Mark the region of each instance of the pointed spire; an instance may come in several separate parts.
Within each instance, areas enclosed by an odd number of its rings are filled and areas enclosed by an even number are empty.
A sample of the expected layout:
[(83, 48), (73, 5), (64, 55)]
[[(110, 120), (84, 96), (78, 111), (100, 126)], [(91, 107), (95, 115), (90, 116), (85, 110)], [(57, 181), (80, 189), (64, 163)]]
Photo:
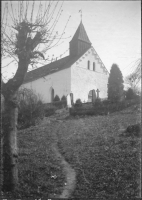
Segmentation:
[(82, 23), (82, 21), (81, 21), (79, 26), (74, 36), (73, 36), (72, 40), (81, 40), (90, 44), (91, 44), (91, 43), (86, 32), (84, 27)]
[(91, 47), (91, 43), (86, 32), (82, 22), (82, 19), (80, 23), (80, 24), (73, 37), (71, 41), (70, 42), (70, 55), (78, 55), (82, 53), (82, 52), (86, 50), (90, 47)]

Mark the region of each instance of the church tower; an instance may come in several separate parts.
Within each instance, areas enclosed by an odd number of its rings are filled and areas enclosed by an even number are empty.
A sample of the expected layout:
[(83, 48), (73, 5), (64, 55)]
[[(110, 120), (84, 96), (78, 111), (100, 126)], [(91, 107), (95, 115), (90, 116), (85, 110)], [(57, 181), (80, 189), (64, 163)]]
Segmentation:
[(80, 55), (84, 52), (91, 47), (91, 43), (88, 37), (84, 27), (82, 23), (82, 20), (78, 28), (71, 41), (70, 42), (70, 56), (76, 56)]

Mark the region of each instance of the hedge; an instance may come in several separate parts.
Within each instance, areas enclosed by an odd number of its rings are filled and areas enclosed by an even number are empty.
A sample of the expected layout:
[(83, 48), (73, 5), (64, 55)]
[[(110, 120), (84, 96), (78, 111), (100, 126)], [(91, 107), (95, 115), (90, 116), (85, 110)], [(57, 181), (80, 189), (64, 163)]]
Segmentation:
[(140, 99), (136, 99), (138, 100), (133, 100), (125, 101), (127, 100), (120, 102), (113, 103), (111, 102), (106, 100), (102, 102), (101, 101), (96, 103), (92, 104), (92, 107), (90, 108), (85, 108), (85, 106), (79, 107), (74, 106), (73, 108), (70, 108), (70, 115), (74, 116), (77, 115), (108, 115), (106, 114), (111, 113), (122, 110), (132, 105), (140, 103)]

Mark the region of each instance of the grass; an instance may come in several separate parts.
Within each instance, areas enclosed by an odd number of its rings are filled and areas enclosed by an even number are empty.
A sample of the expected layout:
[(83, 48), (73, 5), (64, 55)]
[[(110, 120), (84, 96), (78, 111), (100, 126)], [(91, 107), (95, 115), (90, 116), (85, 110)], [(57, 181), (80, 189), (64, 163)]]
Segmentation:
[(137, 137), (124, 137), (120, 136), (121, 128), (127, 128), (127, 126), (138, 123), (140, 121), (140, 117), (135, 110), (129, 108), (123, 111), (111, 114), (107, 116), (77, 117), (71, 117), (61, 123), (44, 123), (38, 126), (18, 131), (19, 155), (19, 187), (17, 191), (14, 195), (14, 197), (29, 197), (39, 198), (44, 197), (48, 198), (52, 194), (60, 194), (62, 191), (65, 179), (64, 175), (60, 166), (60, 161), (56, 159), (51, 147), (53, 142), (55, 142), (56, 131), (59, 139), (58, 144), (60, 151), (67, 161), (75, 170), (77, 174), (77, 180), (76, 189), (71, 197), (80, 199), (84, 198), (88, 199), (90, 198), (97, 199), (126, 199), (139, 197), (140, 189), (140, 148), (141, 138)]
[(137, 123), (140, 119), (136, 112), (130, 109), (128, 109), (125, 111), (114, 113), (108, 116), (89, 117), (74, 119), (67, 121), (65, 126), (63, 123), (63, 126), (58, 133), (60, 140), (59, 145), (62, 153), (66, 159), (73, 167), (77, 173), (77, 185), (72, 198), (76, 198), (111, 199), (126, 199), (139, 197), (140, 191), (140, 145), (141, 139), (138, 137), (120, 137), (120, 128), (127, 128), (127, 126)]
[[(64, 182), (64, 175), (60, 166), (60, 161), (56, 159), (53, 151), (52, 150), (51, 145), (55, 140), (54, 136), (55, 136), (52, 130), (53, 127), (51, 127), (47, 124), (41, 125), (36, 127), (32, 127), (24, 130), (20, 130), (18, 133), (19, 159), (19, 166), (18, 164), (19, 172), (19, 187), (16, 192), (12, 194), (12, 198), (28, 198), (26, 197), (34, 198), (38, 198), (45, 197), (47, 198), (55, 194), (61, 193)], [(4, 196), (8, 197), (8, 194), (4, 194)]]

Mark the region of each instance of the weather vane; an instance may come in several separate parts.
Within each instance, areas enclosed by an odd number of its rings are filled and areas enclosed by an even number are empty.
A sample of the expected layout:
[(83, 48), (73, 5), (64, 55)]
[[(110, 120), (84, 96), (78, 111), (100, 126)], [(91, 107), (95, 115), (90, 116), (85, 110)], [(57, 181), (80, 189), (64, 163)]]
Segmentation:
[(82, 10), (79, 10), (81, 19), (82, 22)]

